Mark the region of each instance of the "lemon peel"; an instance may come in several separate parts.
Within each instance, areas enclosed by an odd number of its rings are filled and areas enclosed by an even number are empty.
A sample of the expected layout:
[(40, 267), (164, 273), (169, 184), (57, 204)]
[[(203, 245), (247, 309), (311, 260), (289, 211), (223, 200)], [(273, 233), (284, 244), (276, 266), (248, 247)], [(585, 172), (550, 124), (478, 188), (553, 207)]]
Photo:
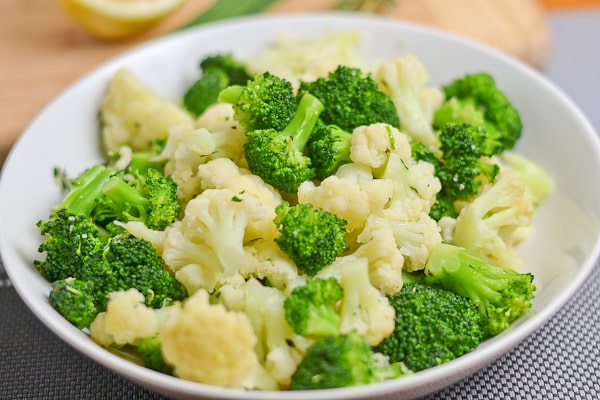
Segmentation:
[(104, 40), (115, 41), (130, 39), (147, 31), (164, 18), (173, 13), (185, 0), (60, 0), (61, 5), (73, 20), (84, 30), (96, 37)]

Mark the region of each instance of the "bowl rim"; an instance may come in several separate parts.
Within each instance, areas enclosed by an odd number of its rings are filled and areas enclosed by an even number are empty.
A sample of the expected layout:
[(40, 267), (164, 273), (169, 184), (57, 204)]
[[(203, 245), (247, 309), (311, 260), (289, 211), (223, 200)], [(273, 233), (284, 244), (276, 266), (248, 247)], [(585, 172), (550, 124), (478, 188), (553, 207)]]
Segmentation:
[[(74, 327), (48, 317), (46, 313), (38, 308), (18, 276), (19, 268), (14, 268), (6, 256), (5, 242), (0, 228), (0, 252), (5, 270), (21, 298), (40, 321), (70, 346), (107, 368), (135, 382), (160, 392), (167, 390), (181, 395), (227, 399), (298, 399), (355, 399), (405, 393), (411, 398), (415, 395), (425, 395), (463, 379), (496, 359), (514, 347), (539, 328), (569, 301), (591, 273), (600, 254), (600, 237), (596, 238), (595, 244), (578, 271), (576, 276), (565, 288), (559, 297), (551, 301), (517, 327), (495, 337), (493, 346), (481, 346), (474, 351), (445, 364), (415, 373), (409, 377), (360, 387), (305, 391), (251, 391), (218, 387), (189, 381), (159, 373), (137, 365), (114, 354), (98, 345), (92, 347), (88, 336)], [(505, 63), (536, 79), (561, 99), (572, 114), (579, 120), (595, 146), (596, 153), (600, 156), (600, 141), (592, 125), (567, 94), (529, 65), (497, 50), (464, 37), (433, 27), (379, 15), (359, 15), (354, 13), (327, 11), (253, 15), (210, 23), (197, 27), (171, 33), (137, 45), (90, 70), (67, 87), (38, 113), (12, 147), (0, 171), (0, 201), (3, 195), (2, 183), (11, 170), (12, 161), (35, 122), (51, 110), (52, 106), (73, 90), (91, 80), (103, 71), (113, 69), (128, 59), (159, 46), (163, 46), (189, 36), (216, 30), (226, 30), (234, 26), (259, 24), (274, 20), (282, 22), (299, 20), (316, 22), (335, 21), (345, 23), (375, 23), (388, 26), (393, 29), (405, 30), (431, 36), (473, 48)], [(456, 376), (449, 376), (448, 370), (466, 371)]]

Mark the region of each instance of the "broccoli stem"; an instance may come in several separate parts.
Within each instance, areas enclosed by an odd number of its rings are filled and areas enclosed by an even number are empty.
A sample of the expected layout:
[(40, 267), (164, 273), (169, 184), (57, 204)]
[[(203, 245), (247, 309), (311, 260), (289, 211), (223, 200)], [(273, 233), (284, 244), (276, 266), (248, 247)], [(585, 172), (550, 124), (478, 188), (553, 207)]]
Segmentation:
[(242, 93), (245, 88), (241, 85), (230, 85), (221, 91), (218, 96), (218, 101), (227, 103), (232, 104), (236, 104)]
[(146, 215), (146, 208), (148, 205), (148, 199), (121, 178), (117, 176), (112, 176), (106, 183), (102, 189), (104, 194), (117, 205), (125, 205), (126, 209), (125, 211), (131, 214), (132, 209), (137, 212), (131, 216), (138, 217), (142, 217)]
[(301, 152), (308, 142), (317, 122), (321, 112), (323, 111), (323, 104), (314, 96), (309, 93), (307, 93), (302, 96), (295, 113), (291, 120), (281, 133), (284, 136), (288, 136), (292, 138), (294, 148)]
[(464, 248), (449, 244), (439, 244), (431, 253), (430, 257), (425, 267), (426, 282), (434, 285), (438, 284), (445, 288), (471, 300), (477, 307), (483, 319), (484, 330), (487, 336), (493, 336), (508, 328), (510, 324), (526, 312), (531, 306), (531, 301), (535, 287), (532, 283), (534, 275), (527, 273), (520, 273), (508, 267), (495, 266), (467, 253)]
[(73, 188), (55, 208), (56, 209), (66, 208), (71, 212), (83, 215), (89, 217), (96, 204), (96, 200), (102, 193), (102, 188), (112, 175), (113, 171), (102, 165), (94, 165), (85, 171), (72, 181)]

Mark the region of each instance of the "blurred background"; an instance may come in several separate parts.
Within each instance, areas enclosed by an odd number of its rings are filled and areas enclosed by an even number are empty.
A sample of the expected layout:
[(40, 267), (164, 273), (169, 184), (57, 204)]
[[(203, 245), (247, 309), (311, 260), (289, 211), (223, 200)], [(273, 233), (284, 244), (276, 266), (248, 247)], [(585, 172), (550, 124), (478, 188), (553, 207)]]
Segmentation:
[[(14, 142), (32, 120), (52, 99), (73, 82), (103, 62), (140, 43), (178, 29), (183, 29), (222, 19), (261, 12), (282, 13), (338, 9), (349, 11), (384, 14), (392, 18), (430, 25), (462, 35), (491, 46), (512, 55), (558, 79), (569, 79), (570, 73), (561, 75), (565, 63), (558, 65), (552, 62), (553, 50), (558, 46), (585, 45), (586, 13), (600, 14), (600, 0), (328, 0), (105, 0), (93, 1), (71, 0), (0, 0), (0, 166)], [(575, 16), (584, 18), (579, 30), (570, 32), (575, 35), (584, 35), (566, 45), (561, 23)], [(586, 21), (591, 24), (599, 25), (599, 19)], [(570, 85), (571, 90), (577, 91), (579, 87)]]

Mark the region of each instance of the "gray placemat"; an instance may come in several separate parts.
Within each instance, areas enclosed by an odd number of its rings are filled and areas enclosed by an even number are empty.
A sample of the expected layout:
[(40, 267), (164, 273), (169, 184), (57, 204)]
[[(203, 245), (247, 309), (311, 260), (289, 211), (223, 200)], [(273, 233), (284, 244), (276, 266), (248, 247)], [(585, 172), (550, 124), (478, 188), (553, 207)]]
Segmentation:
[[(600, 266), (596, 265), (592, 274), (573, 298), (546, 324), (517, 347), (471, 377), (426, 398), (430, 400), (457, 399), (576, 399), (595, 400), (600, 399), (600, 321), (599, 317), (600, 289)], [(160, 400), (165, 398), (127, 381), (72, 349), (44, 326), (27, 308), (11, 285), (2, 266), (0, 267), (0, 399), (12, 400), (25, 399), (107, 399)]]

